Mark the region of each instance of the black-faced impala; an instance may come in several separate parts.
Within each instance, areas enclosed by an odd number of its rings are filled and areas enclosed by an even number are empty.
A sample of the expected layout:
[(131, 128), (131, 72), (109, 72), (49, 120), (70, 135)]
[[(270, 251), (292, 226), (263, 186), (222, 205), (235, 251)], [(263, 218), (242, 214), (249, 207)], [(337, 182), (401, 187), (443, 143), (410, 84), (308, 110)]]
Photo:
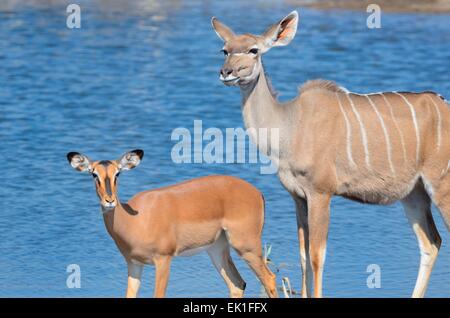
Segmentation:
[(261, 150), (268, 150), (265, 154), (278, 162), (278, 173), (282, 184), (295, 200), (296, 208), (302, 272), (302, 296), (322, 297), (322, 278), (328, 230), (330, 199), (334, 194), (366, 203), (387, 204), (401, 199), (410, 223), (417, 237), (421, 254), (419, 272), (412, 297), (423, 297), (441, 244), (441, 239), (434, 223), (430, 209), (431, 201), (436, 204), (449, 230), (450, 227), (450, 109), (444, 99), (435, 93), (389, 92), (369, 94), (352, 93), (330, 81), (318, 80), (305, 82), (297, 97), (286, 103), (278, 102), (263, 68), (262, 55), (274, 46), (286, 46), (295, 37), (298, 21), (298, 13), (294, 11), (259, 36), (249, 34), (237, 35), (228, 27), (213, 17), (212, 24), (218, 36), (224, 43), (225, 62), (220, 72), (220, 79), (228, 86), (239, 86), (242, 94), (242, 109), (244, 122), (247, 128), (279, 128), (280, 141)]
[(238, 272), (230, 256), (230, 245), (245, 260), (258, 277), (270, 297), (277, 297), (275, 276), (268, 268), (263, 259), (261, 241), (261, 237), (264, 220), (264, 200), (262, 194), (252, 185), (238, 178), (226, 176), (209, 176), (158, 189), (141, 192), (132, 197), (127, 203), (120, 203), (117, 194), (117, 181), (120, 172), (132, 169), (139, 164), (143, 156), (143, 150), (135, 150), (125, 154), (117, 160), (90, 161), (85, 155), (74, 152), (67, 153), (67, 158), (72, 167), (79, 171), (88, 172), (93, 176), (97, 194), (99, 198), (106, 228), (128, 264), (128, 278), (127, 297), (135, 297), (138, 291), (144, 264), (154, 264), (156, 269), (154, 297), (164, 297), (169, 276), (170, 260), (175, 256), (188, 256), (203, 250), (207, 251), (215, 267), (228, 286), (231, 297), (243, 297), (245, 283)]

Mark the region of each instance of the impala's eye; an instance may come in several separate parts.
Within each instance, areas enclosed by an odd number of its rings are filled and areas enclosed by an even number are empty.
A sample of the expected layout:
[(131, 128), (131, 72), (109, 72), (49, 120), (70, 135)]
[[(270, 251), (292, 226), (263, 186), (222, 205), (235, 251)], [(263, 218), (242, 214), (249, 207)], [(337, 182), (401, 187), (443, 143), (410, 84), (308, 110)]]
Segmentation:
[(100, 180), (98, 175), (96, 173), (92, 173), (92, 175), (95, 181), (99, 184), (100, 184)]
[(255, 54), (255, 56), (258, 52), (258, 48), (254, 48), (250, 49), (248, 53), (251, 54)]
[(229, 52), (227, 50), (223, 49), (220, 51), (225, 55), (223, 56), (228, 56), (229, 54)]

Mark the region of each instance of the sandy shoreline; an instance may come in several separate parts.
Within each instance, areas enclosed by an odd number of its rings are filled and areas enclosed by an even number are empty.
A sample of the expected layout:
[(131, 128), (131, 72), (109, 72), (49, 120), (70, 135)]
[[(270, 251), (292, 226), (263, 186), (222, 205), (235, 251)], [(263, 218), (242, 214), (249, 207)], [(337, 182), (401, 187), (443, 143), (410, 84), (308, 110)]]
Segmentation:
[[(307, 7), (319, 9), (336, 9), (366, 11), (367, 6), (372, 3), (379, 5), (384, 12), (402, 12), (406, 13), (410, 12), (437, 13), (446, 14), (450, 13), (450, 0), (284, 0), (283, 2), (288, 5), (298, 7)], [(136, 0), (132, 2), (125, 0), (90, 0), (100, 8), (121, 8), (125, 11), (137, 8), (152, 8), (157, 10), (163, 4), (167, 7), (173, 6), (177, 7), (183, 2), (179, 0)], [(46, 7), (63, 5), (67, 5), (68, 2), (63, 0), (1, 0), (0, 5), (0, 12), (12, 10), (25, 6), (38, 7)], [(277, 4), (278, 0), (267, 0), (268, 3), (272, 2)], [(251, 0), (232, 0), (234, 1), (251, 2)]]
[(289, 4), (320, 9), (335, 9), (360, 10), (365, 11), (368, 5), (372, 3), (377, 4), (381, 7), (382, 11), (391, 12), (411, 12), (434, 13), (450, 13), (450, 0), (287, 0)]

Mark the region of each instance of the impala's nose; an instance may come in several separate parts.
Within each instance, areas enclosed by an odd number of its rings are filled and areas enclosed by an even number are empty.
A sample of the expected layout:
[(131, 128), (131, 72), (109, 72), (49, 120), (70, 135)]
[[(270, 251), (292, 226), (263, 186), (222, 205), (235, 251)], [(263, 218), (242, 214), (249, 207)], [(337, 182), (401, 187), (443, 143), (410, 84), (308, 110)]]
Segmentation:
[(101, 204), (104, 210), (110, 210), (116, 207), (116, 203), (115, 199), (111, 198), (104, 198), (104, 200)]
[(114, 201), (114, 199), (110, 198), (105, 198), (105, 201), (108, 203), (113, 203)]

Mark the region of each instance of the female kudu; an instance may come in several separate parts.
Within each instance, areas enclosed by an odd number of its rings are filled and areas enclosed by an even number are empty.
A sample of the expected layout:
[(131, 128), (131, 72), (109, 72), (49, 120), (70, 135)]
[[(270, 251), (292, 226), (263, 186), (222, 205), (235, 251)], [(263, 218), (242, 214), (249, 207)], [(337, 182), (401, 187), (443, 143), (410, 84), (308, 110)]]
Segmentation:
[[(423, 297), (441, 243), (441, 239), (434, 223), (430, 209), (431, 202), (435, 203), (444, 219), (448, 229), (450, 228), (450, 109), (441, 96), (431, 92), (418, 93), (402, 92), (392, 92), (369, 94), (352, 93), (330, 81), (316, 80), (305, 83), (297, 97), (287, 103), (279, 103), (264, 71), (261, 56), (273, 46), (286, 46), (295, 36), (298, 22), (298, 13), (294, 11), (259, 36), (248, 34), (236, 35), (232, 30), (213, 17), (212, 24), (217, 34), (224, 42), (225, 62), (220, 72), (220, 78), (226, 86), (239, 86), (241, 90), (243, 119), (247, 128), (275, 128), (279, 130), (279, 144), (270, 144), (261, 150), (278, 163), (278, 171), (281, 182), (294, 199), (296, 204), (302, 273), (302, 297), (310, 296), (314, 284), (314, 297), (322, 297), (322, 277), (329, 221), (329, 208), (331, 196), (337, 195), (367, 203), (386, 204), (399, 200), (403, 203), (408, 218), (417, 237), (421, 254), (420, 266), (413, 297)], [(262, 142), (251, 136), (257, 144)]]
[(139, 164), (143, 156), (143, 150), (135, 150), (125, 154), (118, 160), (91, 161), (84, 155), (74, 152), (67, 153), (67, 158), (72, 167), (79, 171), (88, 172), (93, 175), (97, 194), (99, 198), (106, 228), (128, 264), (128, 278), (127, 297), (135, 297), (138, 291), (144, 264), (154, 264), (156, 269), (154, 297), (164, 297), (169, 275), (170, 262), (173, 256), (188, 256), (203, 250), (207, 251), (214, 265), (228, 286), (231, 297), (243, 297), (245, 283), (238, 272), (230, 256), (230, 245), (246, 261), (264, 286), (269, 297), (277, 297), (275, 276), (264, 263), (262, 254), (261, 237), (264, 220), (264, 200), (262, 194), (252, 185), (240, 179), (226, 176), (209, 176), (158, 189), (141, 192), (132, 197), (127, 203), (120, 203), (117, 194), (117, 179), (121, 171), (132, 169)]

